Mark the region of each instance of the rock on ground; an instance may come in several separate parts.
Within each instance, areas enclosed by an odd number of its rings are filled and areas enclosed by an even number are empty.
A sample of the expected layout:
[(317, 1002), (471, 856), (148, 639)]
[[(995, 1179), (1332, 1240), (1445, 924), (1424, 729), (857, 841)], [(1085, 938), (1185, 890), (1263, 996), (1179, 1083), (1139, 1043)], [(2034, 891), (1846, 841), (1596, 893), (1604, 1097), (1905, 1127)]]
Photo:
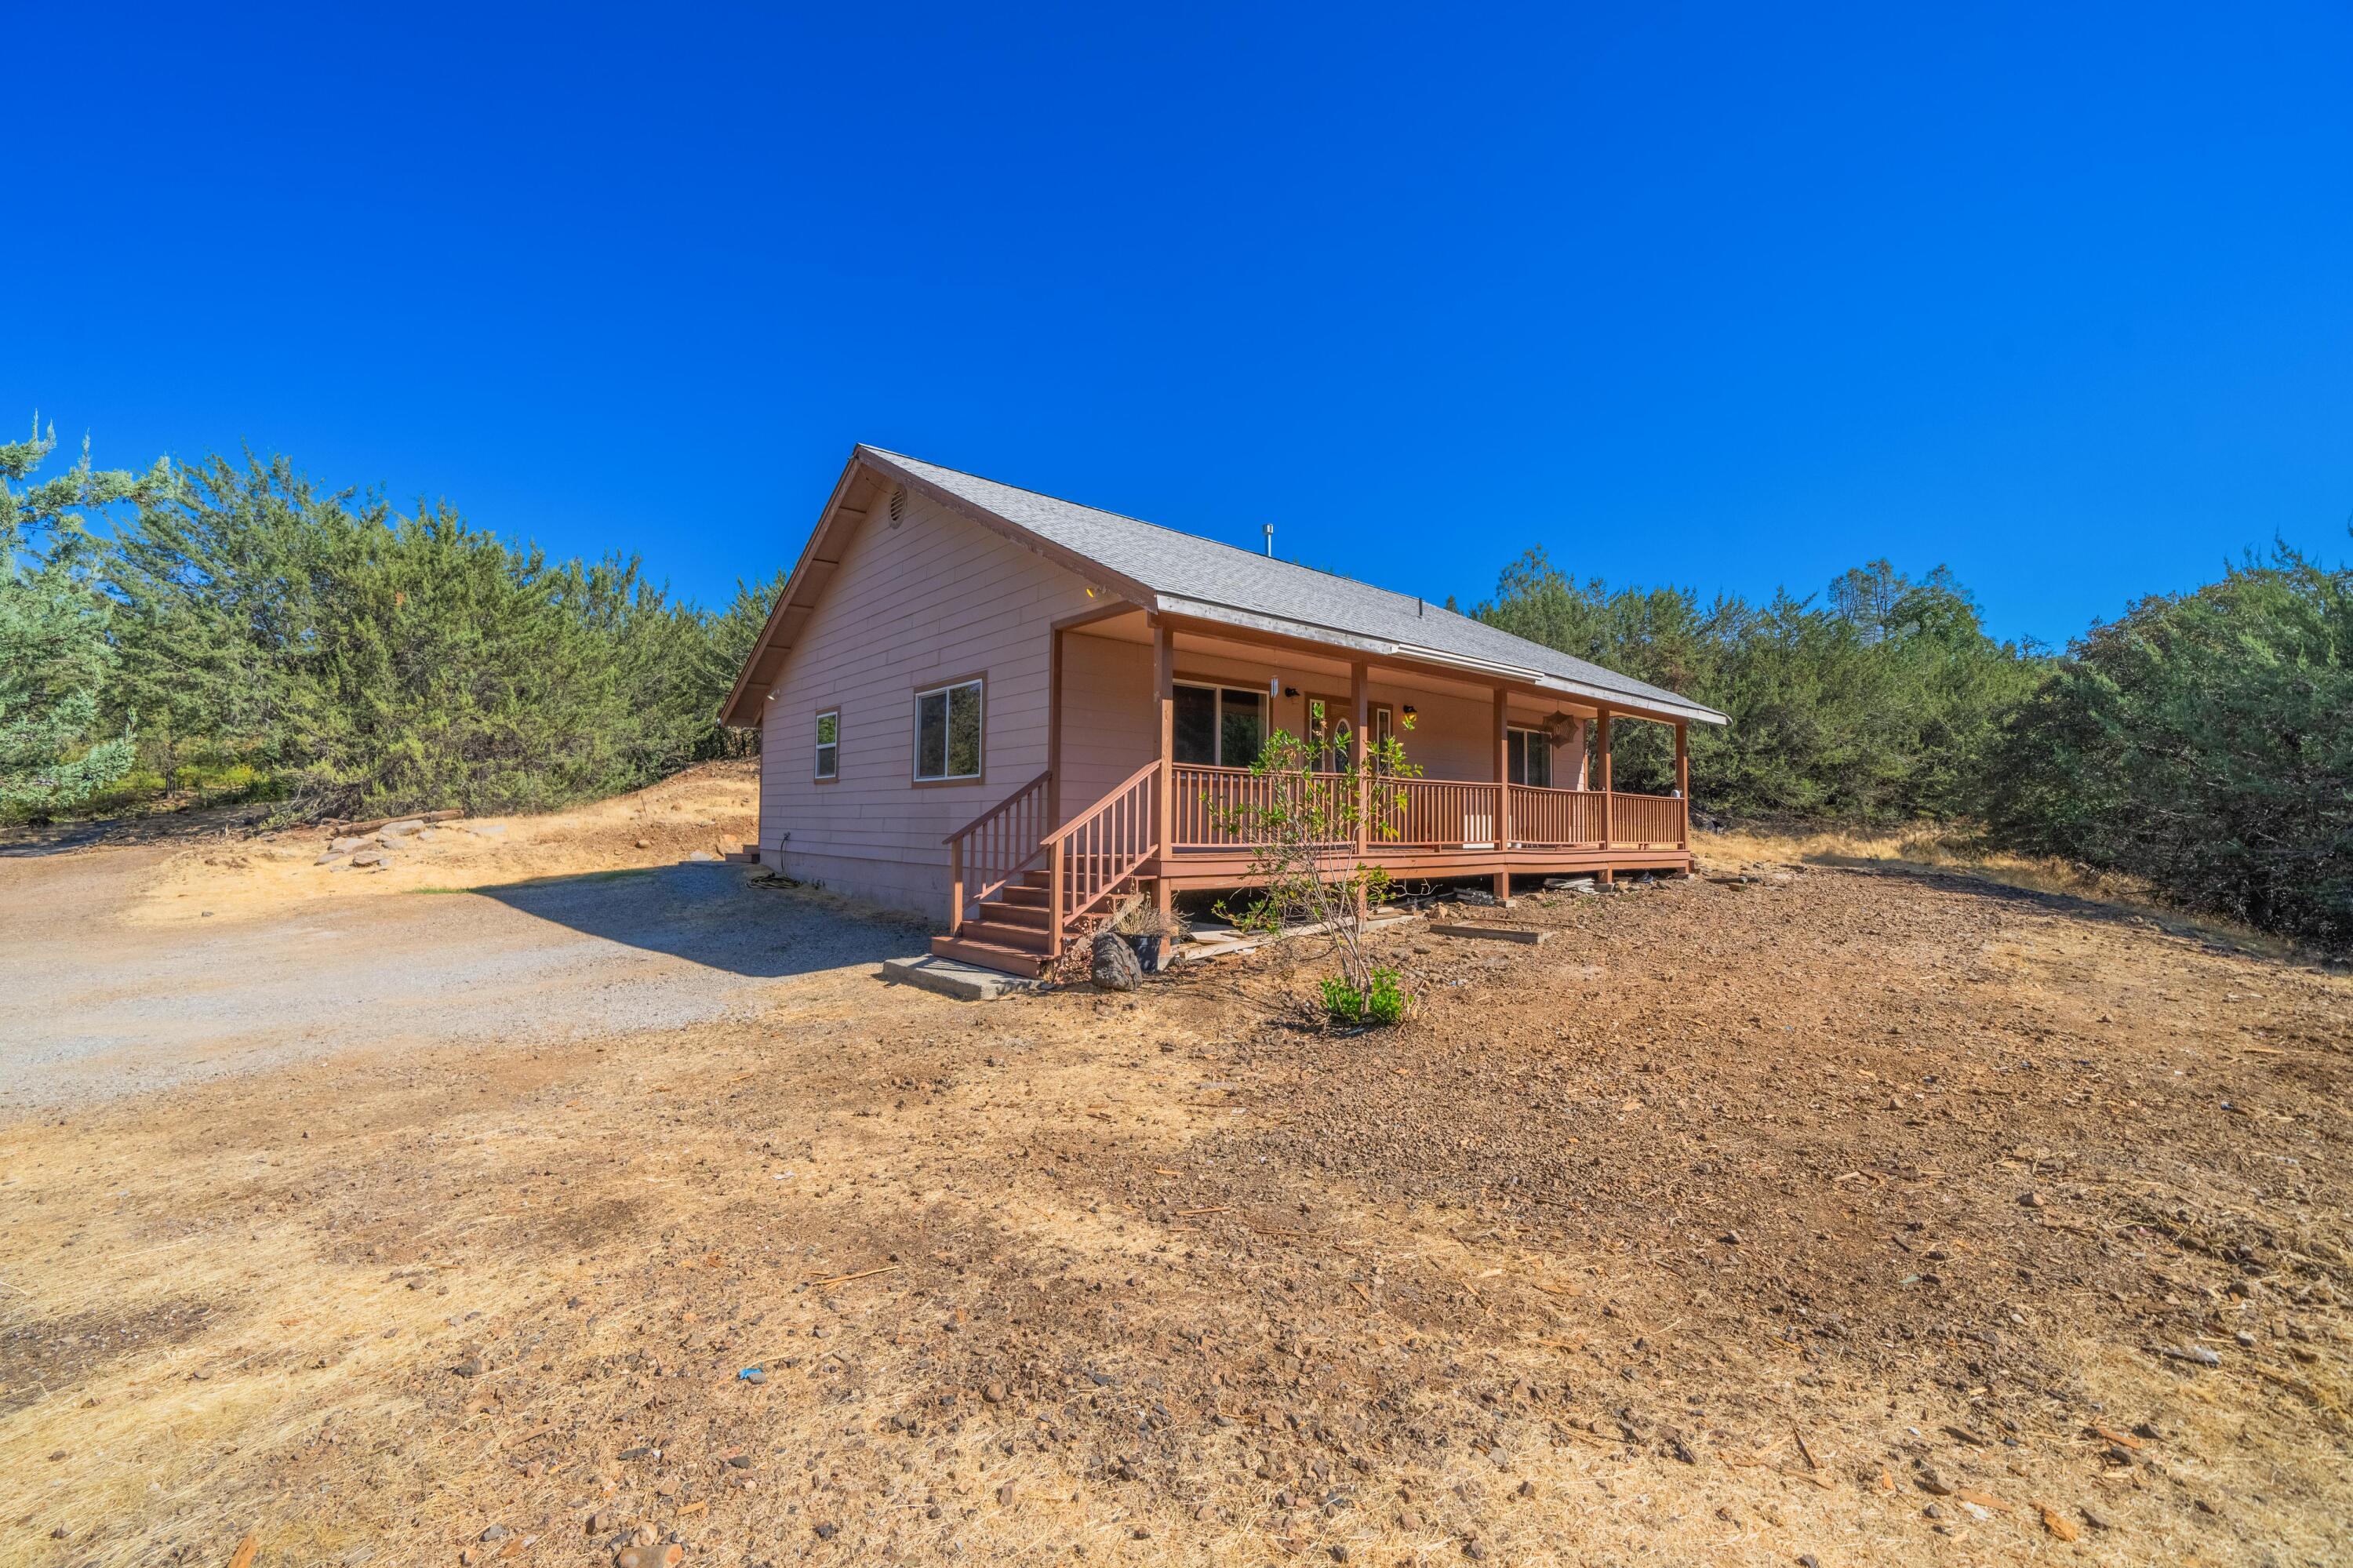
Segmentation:
[(1130, 991), (1137, 990), (1142, 979), (1141, 966), (1133, 948), (1124, 937), (1111, 932), (1096, 936), (1092, 943), (1090, 979), (1097, 988), (1109, 991)]

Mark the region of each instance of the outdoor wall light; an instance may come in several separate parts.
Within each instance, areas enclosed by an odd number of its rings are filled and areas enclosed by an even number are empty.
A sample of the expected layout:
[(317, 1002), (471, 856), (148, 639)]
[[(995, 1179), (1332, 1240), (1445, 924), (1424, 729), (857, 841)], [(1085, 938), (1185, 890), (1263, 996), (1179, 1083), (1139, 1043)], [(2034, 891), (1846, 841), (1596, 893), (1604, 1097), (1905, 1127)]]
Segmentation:
[(1282, 694), (1287, 698), (1297, 698), (1300, 694), (1298, 688), (1285, 687)]
[(1419, 709), (1413, 705), (1409, 704), (1403, 705), (1402, 711), (1405, 716), (1410, 717), (1417, 716)]

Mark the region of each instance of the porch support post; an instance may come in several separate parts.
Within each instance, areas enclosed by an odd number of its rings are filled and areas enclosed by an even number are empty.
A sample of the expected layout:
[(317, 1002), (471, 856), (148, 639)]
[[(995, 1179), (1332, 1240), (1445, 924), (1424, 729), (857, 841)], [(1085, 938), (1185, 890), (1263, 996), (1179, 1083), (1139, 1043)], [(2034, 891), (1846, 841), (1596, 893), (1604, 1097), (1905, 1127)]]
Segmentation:
[(1369, 792), (1365, 770), (1368, 754), (1369, 701), (1368, 666), (1365, 661), (1353, 662), (1351, 694), (1352, 710), (1349, 765), (1356, 779), (1356, 806), (1354, 853), (1361, 859), (1367, 850)]
[[(1364, 863), (1368, 847), (1369, 791), (1366, 765), (1368, 750), (1369, 706), (1368, 663), (1360, 660), (1351, 663), (1351, 695), (1352, 712), (1349, 753), (1349, 764), (1355, 789), (1354, 856), (1358, 867)], [(1356, 900), (1355, 915), (1360, 927), (1368, 916), (1364, 886), (1359, 882)]]
[[(1606, 853), (1612, 845), (1612, 809), (1611, 712), (1606, 705), (1597, 708), (1596, 729), (1596, 747), (1599, 764), (1599, 789), (1602, 794), (1601, 810), (1601, 847)], [(1605, 885), (1614, 883), (1614, 869), (1606, 865), (1599, 873), (1599, 881)]]
[(1166, 620), (1154, 617), (1155, 652), (1155, 688), (1156, 700), (1159, 767), (1155, 784), (1155, 906), (1166, 910), (1171, 897), (1167, 879), (1173, 865), (1174, 787), (1173, 768), (1175, 658), (1173, 643), (1174, 630)]
[(1690, 848), (1690, 788), (1687, 722), (1679, 720), (1674, 723), (1676, 789), (1681, 807), (1681, 843), (1687, 853)]
[(1064, 931), (1066, 854), (1069, 839), (1058, 835), (1051, 842), (1049, 864), (1050, 886), (1050, 922), (1048, 929), (1048, 957), (1050, 961), (1060, 958), (1063, 949)]
[(1064, 630), (1057, 626), (1050, 633), (1049, 697), (1048, 778), (1046, 792), (1045, 831), (1050, 832), (1061, 825), (1060, 808), (1061, 774), (1062, 693), (1064, 661)]
[(1509, 904), (1510, 895), (1509, 851), (1511, 842), (1511, 805), (1508, 769), (1509, 738), (1507, 690), (1498, 686), (1493, 694), (1494, 776), (1496, 782), (1496, 809), (1494, 825), (1499, 868), (1494, 874), (1493, 892), (1499, 903)]

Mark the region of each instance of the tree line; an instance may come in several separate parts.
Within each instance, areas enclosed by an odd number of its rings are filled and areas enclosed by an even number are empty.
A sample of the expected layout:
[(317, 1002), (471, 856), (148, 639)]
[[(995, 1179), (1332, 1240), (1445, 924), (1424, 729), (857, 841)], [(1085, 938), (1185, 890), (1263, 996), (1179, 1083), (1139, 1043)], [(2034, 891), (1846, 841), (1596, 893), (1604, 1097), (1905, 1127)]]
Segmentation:
[[(1729, 715), (1729, 726), (1690, 727), (1693, 797), (1701, 809), (1866, 824), (1949, 822), (1980, 833), (1986, 842), (2140, 877), (2177, 902), (2339, 948), (2353, 944), (2353, 569), (2327, 567), (2284, 546), (2226, 567), (2221, 580), (2189, 593), (2149, 596), (2058, 652), (1989, 637), (1973, 597), (1942, 567), (1915, 580), (1882, 560), (1843, 573), (1820, 599), (1778, 592), (1767, 603), (1571, 579), (1534, 549), (1502, 573), (1497, 596), (1472, 612), (1496, 626), (1691, 697)], [(1672, 736), (1661, 725), (1614, 726), (1611, 766), (1627, 789), (1672, 787)]]
[(781, 582), (739, 587), (732, 603), (714, 611), (670, 598), (634, 557), (553, 561), (535, 547), (506, 543), (439, 503), (400, 514), (381, 497), (319, 488), (283, 458), (160, 465), (144, 474), (94, 470), (88, 457), (47, 480), (33, 477), (55, 445), (37, 426), (32, 440), (0, 447), (0, 818), (118, 808), (155, 794), (243, 794), (282, 802), (288, 814), (357, 817), (448, 805), (482, 812), (545, 809), (639, 787), (692, 762), (748, 750), (755, 737), (723, 729), (716, 714)]
[[(441, 503), (399, 513), (378, 496), (318, 488), (284, 459), (227, 458), (135, 473), (95, 470), (87, 452), (62, 473), (36, 477), (55, 443), (37, 428), (31, 440), (0, 446), (0, 820), (117, 808), (156, 794), (240, 792), (282, 802), (286, 812), (357, 817), (449, 804), (476, 811), (537, 810), (637, 788), (691, 762), (750, 748), (754, 737), (723, 730), (716, 713), (783, 580), (744, 585), (718, 610), (671, 599), (634, 557), (557, 561), (476, 527)], [(1503, 571), (1495, 597), (1472, 611), (1491, 624), (1707, 703), (1733, 722), (1691, 731), (1694, 796), (1703, 810), (1866, 824), (1955, 823), (1990, 842), (2141, 876), (2177, 900), (2324, 943), (2353, 946), (2353, 577), (2281, 548), (2191, 593), (2149, 597), (2059, 651), (1992, 639), (1969, 592), (1941, 567), (1915, 579), (1882, 560), (1845, 572), (1820, 597), (1778, 592), (1765, 602), (1572, 579), (1535, 549)], [(1612, 766), (1628, 789), (1671, 788), (1672, 738), (1662, 726), (1616, 726)]]

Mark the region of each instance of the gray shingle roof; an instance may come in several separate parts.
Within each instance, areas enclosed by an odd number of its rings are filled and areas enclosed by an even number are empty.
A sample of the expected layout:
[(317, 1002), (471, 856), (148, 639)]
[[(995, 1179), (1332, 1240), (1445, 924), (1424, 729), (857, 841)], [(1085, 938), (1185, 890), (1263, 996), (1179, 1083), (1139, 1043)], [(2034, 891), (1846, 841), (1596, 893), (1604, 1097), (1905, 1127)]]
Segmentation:
[(1283, 623), (1281, 629), (1318, 640), (1369, 642), (1407, 656), (1504, 671), (1579, 694), (1610, 696), (1706, 723), (1725, 723), (1724, 715), (1683, 697), (1414, 598), (1126, 516), (1078, 504), (870, 447), (861, 451), (1156, 594), (1166, 609)]

